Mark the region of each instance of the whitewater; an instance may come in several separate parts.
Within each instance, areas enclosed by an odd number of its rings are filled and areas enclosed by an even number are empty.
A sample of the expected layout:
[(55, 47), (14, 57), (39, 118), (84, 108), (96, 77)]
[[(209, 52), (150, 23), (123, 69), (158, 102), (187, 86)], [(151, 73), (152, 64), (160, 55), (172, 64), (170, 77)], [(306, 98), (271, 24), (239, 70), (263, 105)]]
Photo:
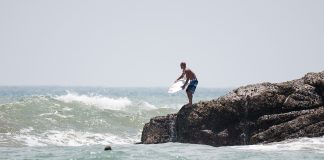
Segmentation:
[[(184, 92), (179, 92), (175, 94), (167, 94), (167, 88), (118, 88), (96, 87), (61, 87), (51, 86), (49, 87), (0, 87), (0, 159), (246, 159), (250, 160), (257, 159), (324, 159), (324, 137), (293, 139), (274, 143), (242, 146), (213, 147), (204, 145), (171, 143), (144, 145), (135, 143), (140, 142), (141, 134), (144, 125), (153, 117), (177, 112), (188, 101)], [(198, 88), (195, 94), (194, 102), (210, 100), (226, 94), (232, 89)], [(103, 151), (106, 145), (112, 146), (112, 151)]]

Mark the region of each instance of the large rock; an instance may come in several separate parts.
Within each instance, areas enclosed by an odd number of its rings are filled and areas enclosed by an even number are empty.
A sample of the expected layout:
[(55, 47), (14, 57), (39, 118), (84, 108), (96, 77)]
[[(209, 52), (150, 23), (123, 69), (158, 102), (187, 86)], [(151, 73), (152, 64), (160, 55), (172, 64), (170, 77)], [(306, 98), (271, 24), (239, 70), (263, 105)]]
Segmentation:
[(142, 143), (146, 144), (163, 143), (168, 142), (175, 141), (175, 122), (176, 114), (170, 114), (166, 116), (160, 116), (152, 118), (149, 123), (146, 123), (143, 129), (143, 131), (141, 141)]
[(183, 106), (177, 114), (153, 118), (144, 127), (141, 141), (146, 144), (155, 143), (176, 142), (206, 144), (214, 146), (255, 144), (258, 143), (280, 141), (291, 138), (320, 136), (324, 135), (324, 109), (323, 105), (324, 91), (324, 71), (317, 73), (308, 73), (303, 78), (291, 81), (280, 83), (264, 83), (244, 86), (234, 90), (226, 95), (215, 100), (200, 102), (190, 106)]

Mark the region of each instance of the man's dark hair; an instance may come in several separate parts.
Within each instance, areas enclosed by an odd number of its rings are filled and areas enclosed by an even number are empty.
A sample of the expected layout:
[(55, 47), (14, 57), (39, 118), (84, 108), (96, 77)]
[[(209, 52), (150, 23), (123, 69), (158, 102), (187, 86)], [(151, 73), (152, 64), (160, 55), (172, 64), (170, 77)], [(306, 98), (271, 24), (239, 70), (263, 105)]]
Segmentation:
[(186, 63), (185, 62), (181, 62), (180, 66), (181, 65), (187, 66), (186, 65)]

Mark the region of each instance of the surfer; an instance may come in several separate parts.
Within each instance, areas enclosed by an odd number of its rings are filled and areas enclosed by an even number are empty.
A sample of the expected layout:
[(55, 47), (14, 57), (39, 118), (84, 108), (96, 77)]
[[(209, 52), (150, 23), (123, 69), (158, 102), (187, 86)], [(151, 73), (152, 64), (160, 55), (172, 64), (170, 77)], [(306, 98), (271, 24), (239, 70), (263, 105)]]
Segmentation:
[(190, 79), (190, 82), (186, 90), (187, 95), (189, 100), (189, 105), (192, 105), (192, 98), (196, 88), (198, 84), (198, 80), (195, 74), (191, 69), (187, 68), (186, 69), (186, 64), (185, 62), (181, 62), (180, 66), (183, 71), (183, 72), (180, 77), (175, 81), (177, 81), (185, 76), (186, 81), (185, 82), (183, 86), (182, 87), (183, 90), (188, 83)]

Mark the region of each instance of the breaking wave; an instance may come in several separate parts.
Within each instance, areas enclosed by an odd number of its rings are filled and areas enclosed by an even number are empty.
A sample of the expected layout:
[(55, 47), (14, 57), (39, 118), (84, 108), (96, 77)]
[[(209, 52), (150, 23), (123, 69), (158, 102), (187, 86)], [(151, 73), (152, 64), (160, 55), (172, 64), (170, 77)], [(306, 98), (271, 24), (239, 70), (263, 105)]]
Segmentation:
[(148, 122), (150, 118), (159, 115), (165, 115), (168, 113), (177, 111), (177, 109), (171, 108), (161, 108), (143, 100), (131, 100), (126, 97), (115, 98), (99, 95), (87, 95), (70, 92), (65, 93), (67, 94), (50, 96), (34, 96), (24, 97), (16, 101), (0, 105), (0, 146), (45, 146), (49, 145), (64, 146), (74, 146), (100, 144), (127, 144), (140, 141), (141, 132), (144, 124)]
[(67, 95), (57, 96), (55, 99), (62, 101), (66, 103), (77, 102), (82, 103), (86, 105), (95, 106), (101, 109), (105, 109), (118, 110), (124, 109), (126, 106), (130, 106), (132, 103), (128, 98), (124, 97), (119, 98), (115, 99), (107, 97), (101, 96), (95, 96), (79, 95), (79, 94), (68, 91)]

